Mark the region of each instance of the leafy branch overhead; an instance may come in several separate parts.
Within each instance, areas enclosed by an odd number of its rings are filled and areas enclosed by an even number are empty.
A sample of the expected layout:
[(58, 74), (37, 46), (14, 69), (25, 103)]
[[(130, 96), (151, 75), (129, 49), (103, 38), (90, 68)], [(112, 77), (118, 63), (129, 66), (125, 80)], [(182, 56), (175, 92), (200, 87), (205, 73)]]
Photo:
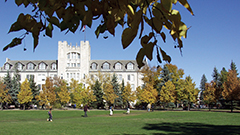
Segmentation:
[[(174, 41), (178, 43), (177, 47), (181, 50), (183, 46), (182, 39), (187, 37), (187, 32), (188, 28), (181, 20), (181, 16), (179, 12), (173, 8), (173, 4), (177, 4), (178, 2), (182, 5), (193, 15), (193, 12), (187, 0), (15, 0), (15, 3), (19, 6), (23, 5), (24, 7), (32, 6), (32, 13), (26, 14), (20, 13), (15, 23), (13, 23), (8, 33), (22, 30), (26, 30), (22, 36), (14, 38), (10, 43), (3, 48), (3, 51), (21, 44), (21, 40), (28, 34), (32, 34), (34, 49), (38, 46), (40, 33), (44, 36), (52, 37), (53, 27), (58, 28), (63, 31), (75, 33), (77, 29), (82, 29), (85, 25), (91, 28), (93, 20), (101, 20), (95, 31), (95, 34), (97, 38), (103, 33), (107, 31), (114, 36), (115, 34), (115, 29), (119, 24), (123, 29), (121, 40), (124, 49), (129, 46), (139, 33), (139, 37), (142, 48), (139, 50), (136, 59), (140, 68), (144, 65), (143, 60), (145, 56), (150, 60), (152, 60), (153, 49), (156, 47), (158, 60), (161, 64), (162, 60), (169, 62), (171, 61), (171, 57), (167, 55), (157, 43), (157, 35), (160, 35), (163, 41), (166, 42), (166, 34), (161, 30), (164, 26), (169, 32)], [(145, 26), (149, 26), (151, 30), (148, 34), (144, 35)], [(159, 49), (163, 59), (161, 60)]]

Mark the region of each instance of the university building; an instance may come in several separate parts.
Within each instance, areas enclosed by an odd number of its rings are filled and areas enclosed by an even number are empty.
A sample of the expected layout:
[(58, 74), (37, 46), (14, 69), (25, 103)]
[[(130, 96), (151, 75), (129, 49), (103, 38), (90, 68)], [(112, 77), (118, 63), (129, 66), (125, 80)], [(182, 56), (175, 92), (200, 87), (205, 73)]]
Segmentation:
[(128, 81), (131, 85), (133, 91), (139, 86), (142, 86), (143, 82), (141, 79), (142, 76), (135, 60), (91, 60), (91, 50), (90, 46), (89, 41), (81, 41), (80, 46), (76, 45), (69, 45), (66, 41), (60, 42), (59, 40), (58, 45), (58, 60), (12, 60), (6, 57), (6, 61), (0, 69), (0, 76), (3, 78), (9, 70), (10, 76), (13, 76), (15, 68), (14, 67), (16, 64), (19, 71), (21, 83), (27, 78), (33, 77), (37, 85), (42, 89), (42, 84), (45, 84), (46, 77), (59, 77), (69, 82), (70, 82), (72, 78), (80, 82), (87, 76), (92, 76), (97, 75), (99, 71), (104, 74), (104, 73), (115, 74), (118, 78), (119, 83), (121, 83), (123, 79), (126, 85)]

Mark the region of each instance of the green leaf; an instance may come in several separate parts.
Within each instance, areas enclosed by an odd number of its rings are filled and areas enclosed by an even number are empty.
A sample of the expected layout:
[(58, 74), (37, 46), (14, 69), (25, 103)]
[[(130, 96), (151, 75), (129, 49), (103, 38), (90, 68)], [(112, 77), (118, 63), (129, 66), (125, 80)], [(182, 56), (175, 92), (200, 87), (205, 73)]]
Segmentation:
[(161, 0), (161, 3), (165, 9), (166, 10), (169, 12), (171, 11), (172, 7), (172, 2), (169, 0)]
[(161, 53), (164, 61), (168, 62), (169, 64), (171, 61), (171, 57), (168, 55), (167, 55), (165, 51), (164, 51), (160, 48)]
[(166, 36), (164, 32), (161, 32), (160, 34), (164, 42), (166, 43)]
[(3, 48), (3, 51), (5, 51), (9, 48), (15, 47), (16, 46), (20, 44), (21, 44), (22, 39), (20, 38), (14, 38), (11, 43), (10, 43)]
[(139, 69), (140, 68), (143, 66), (144, 66), (143, 59), (145, 55), (145, 51), (144, 48), (141, 48), (138, 53), (136, 59)]
[(15, 2), (19, 7), (23, 2), (23, 0), (15, 0)]
[(34, 41), (34, 51), (36, 47), (37, 47), (39, 38), (38, 35), (36, 35), (32, 34)]
[(186, 9), (188, 9), (189, 12), (193, 15), (194, 15), (192, 10), (188, 2), (186, 1), (188, 0), (178, 0), (180, 4), (181, 3)]
[(134, 29), (128, 28), (126, 28), (123, 32), (122, 34), (122, 38), (121, 38), (123, 49), (127, 48), (131, 43), (136, 36), (137, 35), (137, 31), (134, 31)]
[(48, 21), (53, 24), (57, 26), (57, 27), (61, 27), (60, 26), (59, 20), (55, 17), (54, 16), (50, 18), (47, 18)]
[(18, 31), (23, 29), (23, 28), (19, 22), (18, 21), (16, 22), (13, 24), (12, 24), (8, 33), (15, 31)]
[(67, 29), (68, 28), (66, 23), (63, 21), (60, 23), (60, 27), (61, 31), (63, 31)]
[(101, 24), (100, 24), (95, 31), (95, 34), (97, 38), (99, 37), (101, 26)]
[(50, 22), (46, 28), (46, 32), (45, 30), (47, 36), (51, 37), (52, 39), (52, 35), (53, 27), (51, 23)]

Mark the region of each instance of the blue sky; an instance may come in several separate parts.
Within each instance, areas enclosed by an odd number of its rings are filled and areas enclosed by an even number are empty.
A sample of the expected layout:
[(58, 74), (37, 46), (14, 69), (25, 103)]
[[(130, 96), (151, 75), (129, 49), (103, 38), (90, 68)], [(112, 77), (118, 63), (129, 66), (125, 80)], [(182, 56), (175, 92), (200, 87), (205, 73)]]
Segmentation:
[[(206, 76), (209, 83), (212, 79), (212, 73), (215, 66), (219, 70), (219, 73), (224, 66), (228, 71), (231, 61), (235, 62), (238, 70), (240, 66), (240, 40), (238, 40), (240, 37), (240, 14), (238, 13), (240, 2), (239, 0), (233, 0), (229, 1), (225, 0), (188, 0), (192, 8), (195, 15), (193, 16), (183, 7), (178, 4), (173, 7), (181, 12), (183, 22), (189, 27), (190, 25), (191, 27), (188, 32), (187, 38), (183, 40), (184, 46), (182, 50), (182, 57), (179, 50), (174, 48), (175, 43), (167, 32), (167, 42), (163, 43), (160, 36), (158, 36), (158, 45), (171, 56), (173, 64), (184, 70), (185, 76), (190, 75), (196, 83), (196, 87), (199, 87), (200, 81), (203, 74), (207, 75)], [(80, 41), (84, 40), (84, 33), (78, 30), (73, 34), (69, 32), (67, 35), (56, 28), (54, 29), (53, 38), (45, 37), (41, 36), (40, 39), (39, 45), (33, 53), (33, 42), (31, 34), (23, 40), (23, 44), (0, 53), (0, 66), (2, 66), (6, 60), (6, 57), (15, 60), (57, 60), (57, 47), (58, 41), (66, 41), (70, 44), (76, 45), (76, 42), (79, 46)], [(138, 38), (136, 38), (128, 48), (122, 50), (121, 40), (122, 28), (119, 26), (117, 27), (115, 37), (111, 36), (108, 32), (102, 35), (97, 39), (94, 33), (97, 26), (97, 22), (94, 22), (92, 28), (86, 28), (86, 39), (90, 42), (91, 48), (91, 59), (96, 60), (131, 60), (135, 59), (137, 53), (141, 46)], [(25, 32), (23, 31), (7, 34), (12, 23), (14, 23), (21, 12), (26, 13), (32, 10), (30, 9), (25, 9), (23, 6), (17, 7), (12, 0), (8, 0), (6, 3), (2, 0), (0, 3), (0, 50), (6, 45), (9, 44), (14, 37), (18, 37)], [(156, 52), (153, 55), (154, 59), (150, 63), (151, 66), (155, 66), (158, 64), (155, 58)], [(144, 34), (148, 34), (149, 30), (147, 27)], [(28, 51), (23, 51), (24, 45), (25, 45)], [(103, 36), (108, 36), (108, 39), (104, 39)]]

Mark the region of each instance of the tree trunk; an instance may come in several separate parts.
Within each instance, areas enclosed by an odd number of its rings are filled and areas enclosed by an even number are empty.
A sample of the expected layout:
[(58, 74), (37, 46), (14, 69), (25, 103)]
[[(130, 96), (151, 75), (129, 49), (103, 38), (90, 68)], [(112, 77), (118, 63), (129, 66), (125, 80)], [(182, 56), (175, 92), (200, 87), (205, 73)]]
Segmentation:
[(23, 110), (25, 110), (25, 104), (23, 104)]
[(190, 104), (188, 104), (188, 111), (190, 111)]
[(231, 112), (233, 112), (233, 101), (231, 99)]
[(211, 106), (212, 105), (208, 104), (209, 108), (209, 111), (211, 111)]

